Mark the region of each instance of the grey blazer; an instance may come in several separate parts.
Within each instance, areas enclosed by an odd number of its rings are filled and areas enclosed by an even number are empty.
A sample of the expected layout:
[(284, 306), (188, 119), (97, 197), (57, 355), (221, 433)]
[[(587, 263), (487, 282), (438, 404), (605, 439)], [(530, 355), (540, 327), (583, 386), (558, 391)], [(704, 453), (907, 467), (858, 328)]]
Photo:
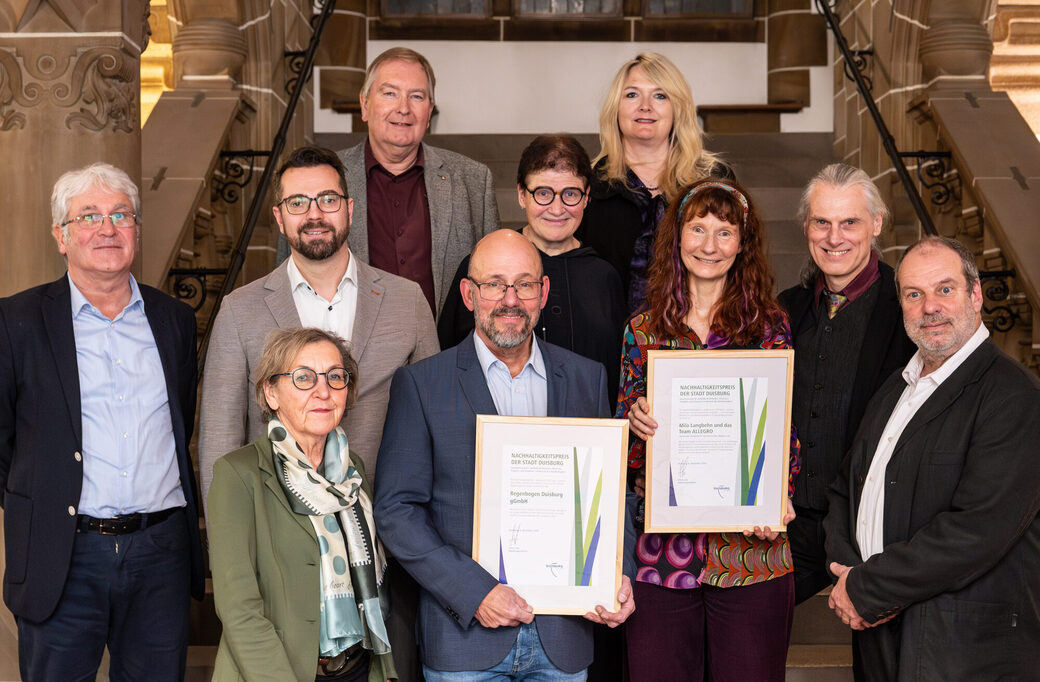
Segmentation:
[[(475, 618), (476, 609), (498, 581), (471, 558), (473, 523), (473, 485), (475, 469), (476, 415), (498, 413), (477, 357), (472, 333), (457, 346), (413, 366), (402, 368), (395, 373), (379, 458), (384, 463), (376, 477), (374, 512), (379, 538), (421, 586), (417, 628), (422, 663), (442, 671), (483, 670), (501, 662), (516, 640), (519, 627), (484, 628)], [(547, 369), (548, 416), (609, 418), (603, 366), (550, 343), (538, 343)], [(587, 667), (592, 659), (592, 622), (576, 616), (536, 616), (536, 621), (542, 645), (554, 666), (573, 674)], [(633, 553), (635, 532), (626, 514), (625, 574), (634, 575)]]
[[(234, 291), (223, 302), (212, 332), (202, 387), (198, 452), (201, 483), (204, 501), (212, 478), (213, 463), (222, 456), (254, 440), (265, 428), (254, 395), (255, 373), (267, 334), (277, 328), (299, 327), (301, 323), (292, 296), (285, 261), (267, 276)], [(359, 366), (357, 404), (347, 412), (342, 423), (352, 450), (360, 456), (370, 477), (374, 475), (392, 375), (397, 368), (433, 355), (439, 348), (430, 308), (417, 284), (369, 266), (357, 260), (358, 287), (357, 303), (351, 343), (352, 353)]]
[[(455, 152), (430, 146), (423, 143), (425, 161), (424, 178), (430, 208), (432, 268), (438, 317), (458, 266), (480, 238), (501, 227), (491, 173), (487, 166)], [(362, 261), (369, 262), (369, 247), (367, 229), (367, 185), (364, 158), (364, 142), (339, 153), (345, 168), (349, 194), (354, 201), (354, 211), (348, 242), (352, 252)]]

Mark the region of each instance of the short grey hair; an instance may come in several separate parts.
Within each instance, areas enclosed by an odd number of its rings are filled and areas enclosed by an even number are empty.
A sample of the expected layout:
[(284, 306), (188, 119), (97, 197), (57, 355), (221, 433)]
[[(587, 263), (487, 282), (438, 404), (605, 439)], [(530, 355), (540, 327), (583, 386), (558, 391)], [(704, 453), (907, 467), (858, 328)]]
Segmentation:
[[(882, 226), (890, 215), (889, 209), (881, 197), (877, 186), (867, 173), (861, 169), (844, 163), (833, 163), (823, 168), (812, 177), (803, 190), (801, 195), (797, 214), (798, 220), (805, 231), (810, 214), (811, 193), (819, 186), (824, 185), (840, 189), (862, 188), (866, 201), (868, 212), (872, 218), (882, 217)], [(803, 286), (811, 289), (819, 274), (819, 268), (810, 256), (800, 272), (800, 279)], [(872, 241), (872, 248), (876, 251), (880, 250), (875, 237)]]
[(807, 184), (802, 193), (798, 210), (798, 220), (804, 226), (809, 217), (811, 195), (817, 186), (826, 185), (839, 189), (846, 189), (856, 187), (861, 187), (867, 202), (867, 208), (870, 215), (875, 218), (881, 215), (883, 223), (889, 217), (889, 210), (884, 202), (876, 185), (867, 173), (861, 169), (844, 163), (835, 163), (827, 166), (814, 175)]
[(388, 61), (397, 60), (418, 64), (423, 70), (427, 78), (430, 100), (431, 104), (435, 104), (435, 97), (434, 93), (436, 80), (432, 66), (429, 62), (421, 53), (406, 47), (394, 47), (388, 49), (376, 57), (367, 68), (365, 76), (360, 92), (361, 97), (367, 98), (373, 84), (376, 72), (381, 65)]
[(75, 170), (69, 171), (59, 177), (54, 186), (51, 197), (52, 226), (61, 226), (64, 237), (68, 238), (68, 226), (60, 224), (69, 218), (67, 214), (73, 198), (96, 188), (105, 189), (125, 194), (129, 197), (134, 212), (138, 218), (138, 227), (141, 220), (141, 209), (139, 188), (126, 172), (110, 164), (100, 162)]
[(951, 249), (959, 258), (962, 266), (962, 272), (969, 291), (973, 289), (975, 285), (981, 279), (975, 256), (961, 241), (952, 238), (940, 236), (926, 236), (907, 248), (903, 253), (896, 269), (895, 280), (897, 291), (899, 287), (899, 267), (908, 254), (922, 246)]

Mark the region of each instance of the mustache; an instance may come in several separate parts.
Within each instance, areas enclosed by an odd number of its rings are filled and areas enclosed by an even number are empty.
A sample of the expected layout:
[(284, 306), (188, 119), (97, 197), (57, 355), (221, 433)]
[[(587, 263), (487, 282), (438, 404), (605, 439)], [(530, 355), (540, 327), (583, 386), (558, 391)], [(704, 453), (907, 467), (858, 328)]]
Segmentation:
[(517, 315), (529, 318), (527, 311), (523, 308), (519, 306), (503, 306), (492, 311), (491, 316), (495, 317), (508, 315), (513, 316)]
[(319, 227), (335, 232), (334, 227), (329, 223), (322, 219), (320, 220), (310, 221), (300, 226), (297, 232), (302, 232), (313, 227)]
[(923, 315), (918, 325), (921, 328), (931, 325), (938, 324), (944, 324), (952, 322), (949, 318), (939, 313), (934, 313), (932, 314), (927, 314)]

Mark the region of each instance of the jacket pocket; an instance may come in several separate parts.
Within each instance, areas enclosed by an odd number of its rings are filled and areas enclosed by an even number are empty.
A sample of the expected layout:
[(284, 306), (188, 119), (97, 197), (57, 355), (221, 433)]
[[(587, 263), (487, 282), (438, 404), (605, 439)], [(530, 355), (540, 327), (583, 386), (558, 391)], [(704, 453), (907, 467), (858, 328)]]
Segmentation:
[(5, 582), (13, 584), (19, 584), (25, 581), (30, 548), (32, 513), (33, 504), (31, 499), (8, 490), (4, 496), (4, 537), (6, 560)]
[(992, 680), (1014, 678), (1024, 659), (1013, 606), (1006, 604), (971, 601), (942, 596), (933, 600), (921, 614), (924, 638), (919, 651), (920, 658), (919, 680)]

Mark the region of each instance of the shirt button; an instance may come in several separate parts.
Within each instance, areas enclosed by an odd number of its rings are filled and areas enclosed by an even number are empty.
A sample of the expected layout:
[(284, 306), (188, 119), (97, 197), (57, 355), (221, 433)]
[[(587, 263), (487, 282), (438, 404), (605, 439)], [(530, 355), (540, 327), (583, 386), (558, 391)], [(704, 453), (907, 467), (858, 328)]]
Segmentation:
[(128, 433), (124, 432), (122, 435), (122, 436), (124, 439), (128, 438)]
[(78, 462), (82, 461), (82, 456), (80, 452), (76, 451), (74, 454), (74, 459)]
[(115, 362), (115, 364), (119, 365), (121, 364), (121, 360), (120, 359), (116, 359)]
[(826, 333), (830, 333), (832, 331), (832, 327), (829, 325), (828, 325), (824, 327), (824, 330)]
[(400, 259), (400, 264), (403, 265), (405, 264), (405, 259)]
[(128, 472), (125, 471), (121, 473), (123, 477), (127, 477), (128, 476)]
[(118, 396), (119, 401), (124, 401), (124, 397), (125, 396), (122, 395)]
[(74, 506), (69, 506), (68, 508), (68, 512), (70, 516), (74, 516), (76, 515), (76, 511)]
[(822, 389), (822, 385), (818, 383), (817, 383), (813, 385), (814, 390), (820, 390)]

